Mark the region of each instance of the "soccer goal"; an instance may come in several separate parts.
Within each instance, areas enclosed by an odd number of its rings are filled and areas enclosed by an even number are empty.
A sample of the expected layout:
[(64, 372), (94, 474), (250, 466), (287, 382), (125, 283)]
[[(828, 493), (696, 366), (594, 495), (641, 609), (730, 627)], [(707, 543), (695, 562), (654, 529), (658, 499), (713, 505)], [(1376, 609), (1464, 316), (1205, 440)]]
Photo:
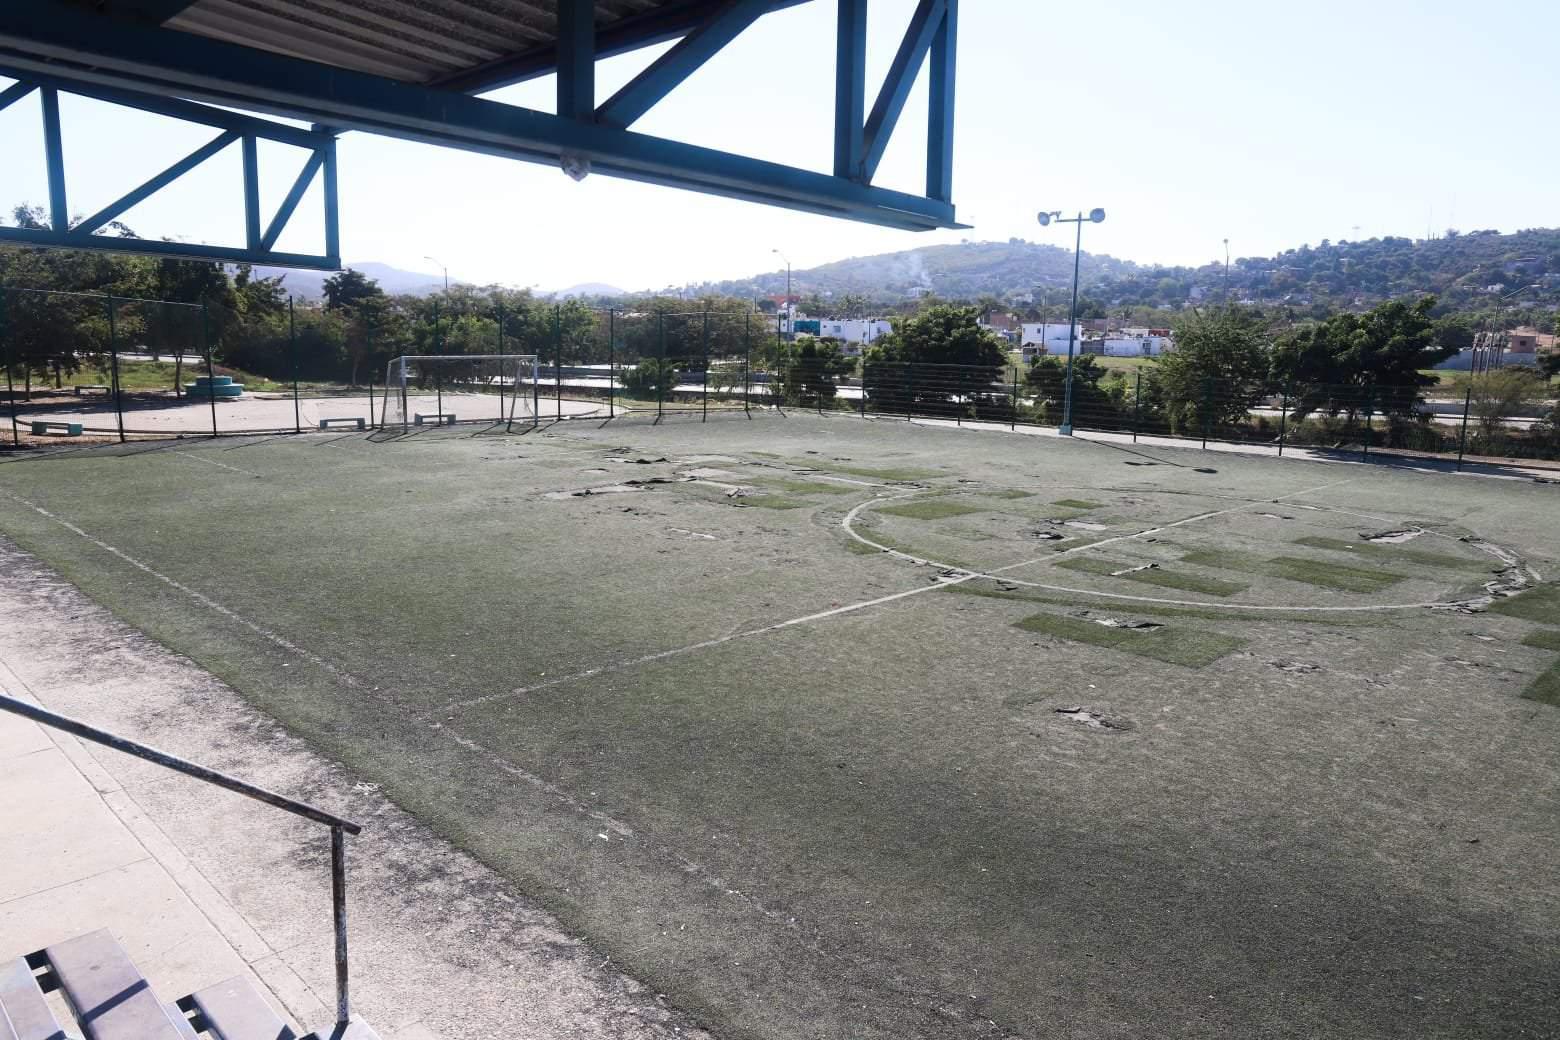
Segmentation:
[(414, 427), (452, 425), (457, 422), (532, 423), (536, 421), (538, 359), (536, 355), (411, 355), (392, 358), (387, 367), (384, 399), (379, 426), (409, 430)]

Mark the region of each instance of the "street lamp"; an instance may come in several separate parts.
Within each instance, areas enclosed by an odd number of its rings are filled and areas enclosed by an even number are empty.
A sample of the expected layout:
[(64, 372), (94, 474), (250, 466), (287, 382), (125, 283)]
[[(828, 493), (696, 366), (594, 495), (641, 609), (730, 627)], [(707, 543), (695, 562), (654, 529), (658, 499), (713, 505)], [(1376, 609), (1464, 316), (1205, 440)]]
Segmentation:
[[(1504, 327), (1504, 311), (1506, 301), (1529, 289), (1540, 288), (1539, 283), (1532, 283), (1518, 288), (1499, 297), (1496, 306), (1495, 323), (1497, 327), (1488, 338), (1484, 351), (1483, 370), (1488, 372), (1492, 354), (1496, 363), (1494, 367), (1503, 367), (1506, 347), (1509, 342), (1509, 333)], [(1498, 334), (1500, 341), (1499, 346), (1494, 346), (1492, 342)]]
[(786, 339), (794, 339), (794, 318), (791, 307), (792, 279), (792, 265), (787, 256), (777, 249), (771, 249), (774, 254), (780, 256), (786, 265), (786, 287), (785, 300), (786, 322)]
[(1072, 436), (1073, 362), (1078, 329), (1077, 322), (1077, 308), (1081, 251), (1081, 229), (1084, 222), (1102, 223), (1105, 218), (1105, 210), (1096, 207), (1085, 216), (1081, 211), (1073, 218), (1064, 218), (1060, 211), (1042, 211), (1037, 215), (1040, 226), (1048, 226), (1053, 220), (1059, 223), (1074, 222), (1077, 226), (1075, 246), (1075, 264), (1071, 303), (1068, 350), (1065, 381), (1063, 420), (1058, 429), (1059, 435)]
[(441, 267), (443, 271), (444, 283), (444, 290), (447, 295), (449, 287), (448, 269), (438, 260), (430, 256), (426, 256), (423, 258), (429, 260), (436, 265)]

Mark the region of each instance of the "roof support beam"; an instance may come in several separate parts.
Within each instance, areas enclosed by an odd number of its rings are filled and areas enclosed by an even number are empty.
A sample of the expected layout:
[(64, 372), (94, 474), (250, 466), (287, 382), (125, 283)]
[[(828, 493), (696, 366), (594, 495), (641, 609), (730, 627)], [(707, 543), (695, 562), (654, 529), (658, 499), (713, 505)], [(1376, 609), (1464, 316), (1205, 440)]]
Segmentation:
[(589, 121), (593, 118), (595, 106), (595, 42), (594, 5), (592, 0), (557, 0), (558, 22), (557, 75), (557, 115), (567, 119)]
[(321, 123), (342, 130), (357, 130), (549, 164), (569, 155), (584, 157), (601, 173), (907, 229), (957, 226), (950, 202), (874, 187), (802, 169), (337, 68), (210, 39), (113, 20), (70, 5), (44, 2), (20, 11), (13, 5), (0, 5), (0, 68), (45, 72), (119, 90), (164, 93), (218, 105), (233, 105)]
[(260, 240), (260, 249), (270, 250), (284, 229), (313, 180), (317, 172), (324, 165), (325, 155), (320, 151), (315, 151), (304, 165)]
[(865, 81), (867, 0), (838, 0), (838, 7), (835, 109), (834, 176), (864, 182), (870, 181), (870, 171), (864, 167), (865, 141), (862, 127), (865, 101)]
[(865, 132), (866, 143), (864, 162), (865, 176), (869, 181), (874, 175), (896, 126), (916, 77), (932, 45), (934, 35), (942, 23), (946, 10), (946, 0), (920, 0), (894, 58), (866, 125)]
[(626, 128), (636, 121), (773, 6), (766, 0), (728, 0), (709, 19), (690, 33), (617, 92), (596, 111), (596, 121), (602, 125)]
[(946, 11), (932, 43), (929, 83), (930, 100), (928, 117), (926, 194), (928, 198), (951, 204), (952, 194), (953, 142), (954, 135), (958, 0), (944, 0)]
[(219, 152), (239, 138), (239, 134), (233, 131), (224, 131), (215, 138), (93, 215), (78, 223), (70, 232), (73, 237), (88, 238), (105, 225)]

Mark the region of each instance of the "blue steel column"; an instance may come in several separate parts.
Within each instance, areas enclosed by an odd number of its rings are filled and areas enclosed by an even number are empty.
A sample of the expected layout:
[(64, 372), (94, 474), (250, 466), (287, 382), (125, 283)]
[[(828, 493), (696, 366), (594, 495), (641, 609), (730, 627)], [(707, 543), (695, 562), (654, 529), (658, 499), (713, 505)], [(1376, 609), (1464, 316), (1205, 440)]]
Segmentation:
[(262, 240), (259, 196), (257, 138), (252, 135), (246, 135), (241, 139), (246, 248), (253, 251), (260, 250)]
[(42, 87), (40, 91), (44, 132), (51, 228), (57, 233), (64, 234), (69, 230), (69, 216), (66, 189), (61, 125), (57, 90), (51, 87)]
[(855, 180), (863, 179), (865, 96), (866, 29), (867, 0), (838, 0), (838, 6), (835, 111), (834, 176)]
[(927, 170), (926, 197), (942, 202), (952, 202), (953, 133), (954, 129), (958, 0), (946, 0), (946, 13), (932, 43), (929, 82), (930, 99), (927, 141)]
[(595, 110), (595, 46), (594, 3), (590, 0), (557, 0), (557, 116), (588, 122), (593, 121)]

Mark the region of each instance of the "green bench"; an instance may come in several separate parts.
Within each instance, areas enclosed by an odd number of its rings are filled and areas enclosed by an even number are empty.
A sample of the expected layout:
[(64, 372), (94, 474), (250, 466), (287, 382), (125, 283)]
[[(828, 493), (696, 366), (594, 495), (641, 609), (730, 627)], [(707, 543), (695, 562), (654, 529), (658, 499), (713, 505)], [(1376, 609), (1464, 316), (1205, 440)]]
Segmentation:
[(61, 431), (67, 436), (80, 436), (83, 432), (83, 425), (78, 422), (60, 422), (37, 420), (31, 420), (31, 431), (34, 436), (44, 436), (51, 430)]

